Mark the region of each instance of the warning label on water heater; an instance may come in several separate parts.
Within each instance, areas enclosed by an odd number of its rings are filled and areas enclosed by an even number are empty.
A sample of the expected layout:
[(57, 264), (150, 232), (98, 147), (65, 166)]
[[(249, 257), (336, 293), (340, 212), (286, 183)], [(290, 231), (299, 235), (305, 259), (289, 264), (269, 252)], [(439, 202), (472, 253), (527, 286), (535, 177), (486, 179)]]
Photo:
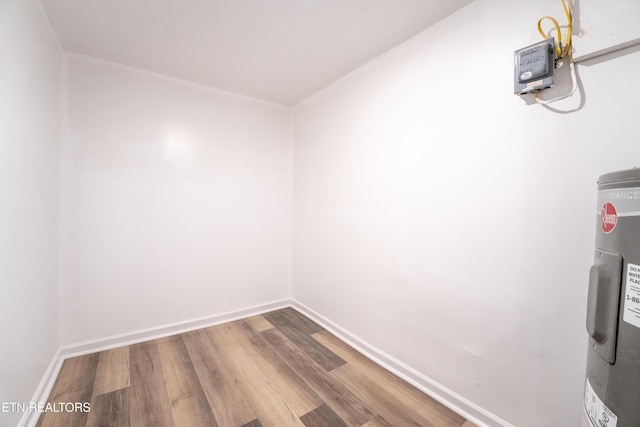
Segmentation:
[(591, 385), (587, 379), (584, 397), (584, 407), (587, 417), (590, 427), (616, 427), (618, 418), (600, 399), (591, 386)]
[(629, 263), (627, 266), (626, 283), (626, 289), (624, 299), (624, 307), (623, 320), (628, 323), (640, 328), (640, 265), (633, 264)]

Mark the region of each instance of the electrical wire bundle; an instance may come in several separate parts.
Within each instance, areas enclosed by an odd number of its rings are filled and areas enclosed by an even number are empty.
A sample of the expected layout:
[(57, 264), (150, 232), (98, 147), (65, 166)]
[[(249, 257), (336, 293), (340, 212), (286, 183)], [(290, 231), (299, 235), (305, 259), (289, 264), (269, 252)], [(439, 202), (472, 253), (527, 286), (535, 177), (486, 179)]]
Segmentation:
[(546, 41), (550, 36), (543, 31), (542, 24), (544, 20), (548, 20), (552, 22), (555, 28), (557, 35), (555, 67), (558, 68), (563, 65), (562, 59), (568, 57), (573, 83), (573, 88), (568, 94), (548, 100), (544, 100), (540, 98), (539, 93), (534, 93), (534, 97), (537, 102), (541, 104), (548, 104), (571, 96), (577, 90), (577, 78), (575, 72), (575, 66), (572, 59), (572, 47), (571, 43), (572, 31), (572, 5), (570, 0), (568, 4), (563, 0), (561, 0), (567, 22), (567, 29), (566, 42), (563, 47), (562, 38), (562, 33), (561, 28), (557, 20), (551, 16), (545, 16), (539, 19), (537, 26), (539, 32)]

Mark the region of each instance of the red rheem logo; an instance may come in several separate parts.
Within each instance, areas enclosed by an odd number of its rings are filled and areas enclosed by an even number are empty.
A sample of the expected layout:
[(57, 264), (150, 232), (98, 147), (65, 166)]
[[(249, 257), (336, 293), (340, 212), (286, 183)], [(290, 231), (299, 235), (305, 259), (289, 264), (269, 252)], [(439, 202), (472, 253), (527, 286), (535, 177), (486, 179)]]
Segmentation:
[(601, 228), (604, 233), (609, 233), (613, 231), (616, 226), (618, 218), (616, 209), (614, 205), (610, 202), (606, 202), (603, 206), (601, 212)]

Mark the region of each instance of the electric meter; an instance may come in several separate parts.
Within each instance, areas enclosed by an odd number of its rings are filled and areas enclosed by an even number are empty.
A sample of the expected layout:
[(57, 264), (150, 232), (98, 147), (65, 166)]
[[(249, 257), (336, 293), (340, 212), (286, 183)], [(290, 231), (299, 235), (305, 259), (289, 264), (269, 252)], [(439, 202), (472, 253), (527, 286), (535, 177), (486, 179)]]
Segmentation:
[(514, 68), (514, 93), (520, 95), (548, 88), (553, 87), (555, 83), (554, 77), (555, 59), (555, 43), (553, 37), (549, 39), (515, 51), (514, 56), (515, 61)]

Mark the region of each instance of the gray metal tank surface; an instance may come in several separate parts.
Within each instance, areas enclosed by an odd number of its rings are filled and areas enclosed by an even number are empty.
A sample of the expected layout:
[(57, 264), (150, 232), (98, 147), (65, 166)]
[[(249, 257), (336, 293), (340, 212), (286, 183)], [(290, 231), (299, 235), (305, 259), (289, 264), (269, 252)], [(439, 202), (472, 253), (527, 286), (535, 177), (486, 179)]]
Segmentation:
[(584, 397), (584, 412), (582, 425), (586, 427), (640, 427), (640, 169), (636, 168), (602, 175), (598, 181), (598, 193), (595, 261), (590, 270), (586, 325), (589, 339)]

